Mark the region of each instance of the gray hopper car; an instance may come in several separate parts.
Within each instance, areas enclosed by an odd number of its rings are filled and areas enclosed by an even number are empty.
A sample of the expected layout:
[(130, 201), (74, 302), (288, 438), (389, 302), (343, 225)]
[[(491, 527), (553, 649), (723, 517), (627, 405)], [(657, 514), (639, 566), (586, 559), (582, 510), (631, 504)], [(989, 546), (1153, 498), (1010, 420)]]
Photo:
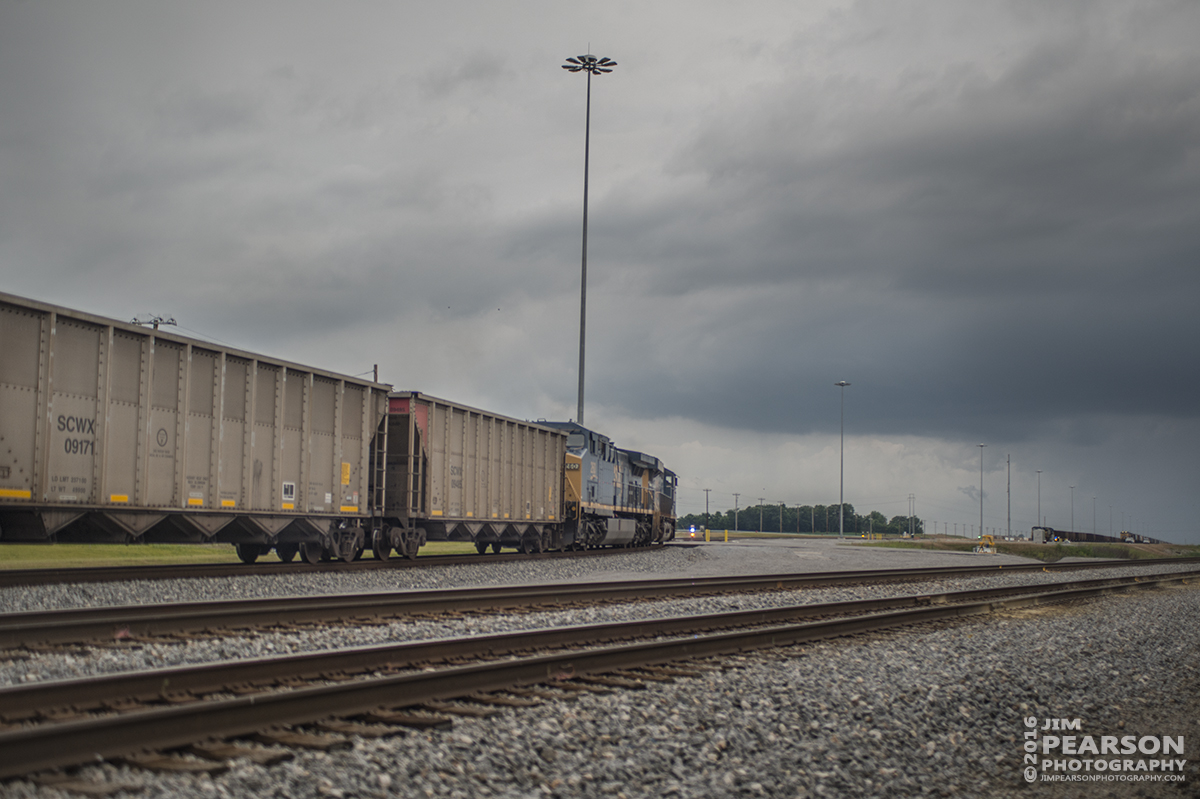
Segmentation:
[(415, 392), (398, 392), (390, 395), (384, 523), (374, 544), (376, 557), (387, 558), (389, 545), (405, 554), (428, 540), (472, 541), (481, 554), (490, 546), (496, 553), (506, 546), (529, 552), (562, 548), (562, 491), (566, 434), (542, 425), (509, 418)]
[(7, 541), (220, 541), (234, 543), (245, 561), (274, 548), (285, 561), (301, 551), (310, 561), (329, 551), (347, 554), (362, 546), (381, 481), (372, 478), (373, 446), (383, 447), (388, 386), (0, 293), (0, 537)]

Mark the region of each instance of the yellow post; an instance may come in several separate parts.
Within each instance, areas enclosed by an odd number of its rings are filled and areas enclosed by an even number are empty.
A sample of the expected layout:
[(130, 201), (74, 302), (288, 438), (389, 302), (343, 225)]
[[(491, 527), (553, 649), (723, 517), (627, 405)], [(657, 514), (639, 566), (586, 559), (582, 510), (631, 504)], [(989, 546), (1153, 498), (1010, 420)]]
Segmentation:
[(710, 531), (707, 527), (705, 530), (705, 539), (706, 543), (711, 541), (710, 540)]
[(726, 543), (728, 543), (729, 537), (729, 532), (726, 528), (725, 532), (724, 541)]

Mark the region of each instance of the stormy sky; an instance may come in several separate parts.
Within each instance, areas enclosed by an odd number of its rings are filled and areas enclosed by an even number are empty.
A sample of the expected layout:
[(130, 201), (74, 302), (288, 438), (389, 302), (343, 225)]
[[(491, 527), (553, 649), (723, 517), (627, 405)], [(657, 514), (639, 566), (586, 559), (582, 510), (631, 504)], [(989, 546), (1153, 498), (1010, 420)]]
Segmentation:
[(1002, 529), (1011, 525), (1027, 532), (1039, 513), (1056, 528), (1083, 530), (1134, 530), (1163, 539), (1200, 544), (1200, 49), (1200, 5), (1193, 2), (932, 2), (438, 2), (0, 2), (0, 290), (113, 317), (173, 315), (183, 333), (354, 375), (379, 365), (381, 381), (527, 419), (575, 416), (586, 78), (560, 69), (565, 57), (591, 52), (620, 64), (592, 82), (587, 421), (623, 446), (656, 453), (680, 474), (682, 511), (721, 509), (759, 502), (834, 503), (838, 495), (839, 380), (845, 380), (845, 499), (859, 510), (905, 515), (910, 494), (926, 523), (978, 525), (982, 450), (985, 526)]

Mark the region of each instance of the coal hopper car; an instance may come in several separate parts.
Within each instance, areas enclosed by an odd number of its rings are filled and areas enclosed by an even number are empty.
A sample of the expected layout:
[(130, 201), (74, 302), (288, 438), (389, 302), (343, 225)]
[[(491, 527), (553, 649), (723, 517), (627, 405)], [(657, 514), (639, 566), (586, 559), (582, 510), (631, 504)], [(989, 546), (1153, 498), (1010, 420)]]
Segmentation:
[(370, 473), (383, 439), (389, 386), (0, 293), (0, 539), (5, 541), (160, 542), (229, 542), (245, 561), (275, 549), (284, 561), (300, 553), (312, 561), (330, 552), (349, 555), (361, 547), (371, 525), (375, 481)]

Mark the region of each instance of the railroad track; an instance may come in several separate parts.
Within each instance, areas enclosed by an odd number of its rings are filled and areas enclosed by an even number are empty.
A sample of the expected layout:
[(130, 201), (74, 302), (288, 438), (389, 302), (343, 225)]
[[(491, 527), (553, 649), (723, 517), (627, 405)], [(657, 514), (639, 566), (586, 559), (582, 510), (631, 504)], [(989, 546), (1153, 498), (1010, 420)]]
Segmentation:
[[(104, 758), (129, 758), (145, 764), (146, 752), (189, 747), (196, 753), (224, 757), (255, 754), (229, 739), (252, 735), (269, 742), (303, 741), (304, 733), (278, 731), (289, 725), (314, 725), (327, 733), (387, 734), (388, 727), (439, 725), (449, 721), (430, 712), (475, 714), (481, 704), (523, 704), (549, 687), (552, 695), (588, 689), (589, 681), (628, 687), (682, 673), (662, 665), (928, 622), (961, 618), (1199, 579), (1197, 573), (1091, 580), (1055, 588), (1024, 586), (583, 626), (343, 650), (0, 688), (0, 706), (9, 729), (0, 730), (0, 780)], [(465, 699), (467, 704), (447, 705), (445, 701)], [(499, 691), (511, 692), (507, 697), (487, 695)]]
[(550, 560), (581, 557), (601, 557), (659, 550), (664, 544), (633, 549), (611, 548), (529, 554), (514, 552), (433, 556), (420, 556), (415, 559), (395, 558), (384, 561), (369, 558), (349, 563), (335, 560), (313, 564), (302, 561), (295, 562), (217, 563), (203, 564), (100, 567), (79, 567), (60, 569), (0, 569), (0, 588), (64, 584), (228, 577), (255, 575), (280, 575), (371, 571), (494, 563), (509, 563), (534, 560)]
[[(474, 565), (584, 557), (604, 557), (659, 550), (666, 544), (634, 549), (608, 548), (592, 550), (527, 554), (516, 552), (484, 555), (472, 554), (441, 556), (422, 556), (413, 560), (398, 558), (381, 561), (369, 558), (351, 563), (332, 561), (315, 564), (266, 562), (250, 564), (238, 563), (70, 568), (64, 569), (0, 569), (0, 588), (28, 586), (155, 580), (351, 572), (463, 565)], [(1068, 563), (979, 566), (953, 569), (964, 575), (971, 573), (989, 573), (1001, 570), (1036, 570), (1044, 568), (1063, 570), (1111, 567), (1115, 565), (1151, 566), (1155, 565), (1200, 562), (1200, 558), (1166, 558), (1129, 561), (1100, 561), (1093, 563), (1072, 562)], [(671, 546), (691, 547), (698, 545), (687, 542), (673, 542)], [(832, 574), (852, 574), (856, 572), (837, 572)]]
[(727, 577), (676, 578), (672, 579), (391, 592), (143, 605), (13, 613), (0, 615), (0, 650), (34, 646), (72, 644), (94, 641), (137, 643), (158, 636), (183, 636), (191, 633), (238, 629), (280, 632), (316, 624), (376, 622), (387, 619), (457, 612), (494, 612), (525, 608), (545, 608), (604, 602), (622, 602), (765, 591), (982, 576), (1029, 571), (1065, 572), (1128, 564), (1105, 562), (1048, 566), (1040, 564), (1009, 567), (987, 566), (859, 571)]

